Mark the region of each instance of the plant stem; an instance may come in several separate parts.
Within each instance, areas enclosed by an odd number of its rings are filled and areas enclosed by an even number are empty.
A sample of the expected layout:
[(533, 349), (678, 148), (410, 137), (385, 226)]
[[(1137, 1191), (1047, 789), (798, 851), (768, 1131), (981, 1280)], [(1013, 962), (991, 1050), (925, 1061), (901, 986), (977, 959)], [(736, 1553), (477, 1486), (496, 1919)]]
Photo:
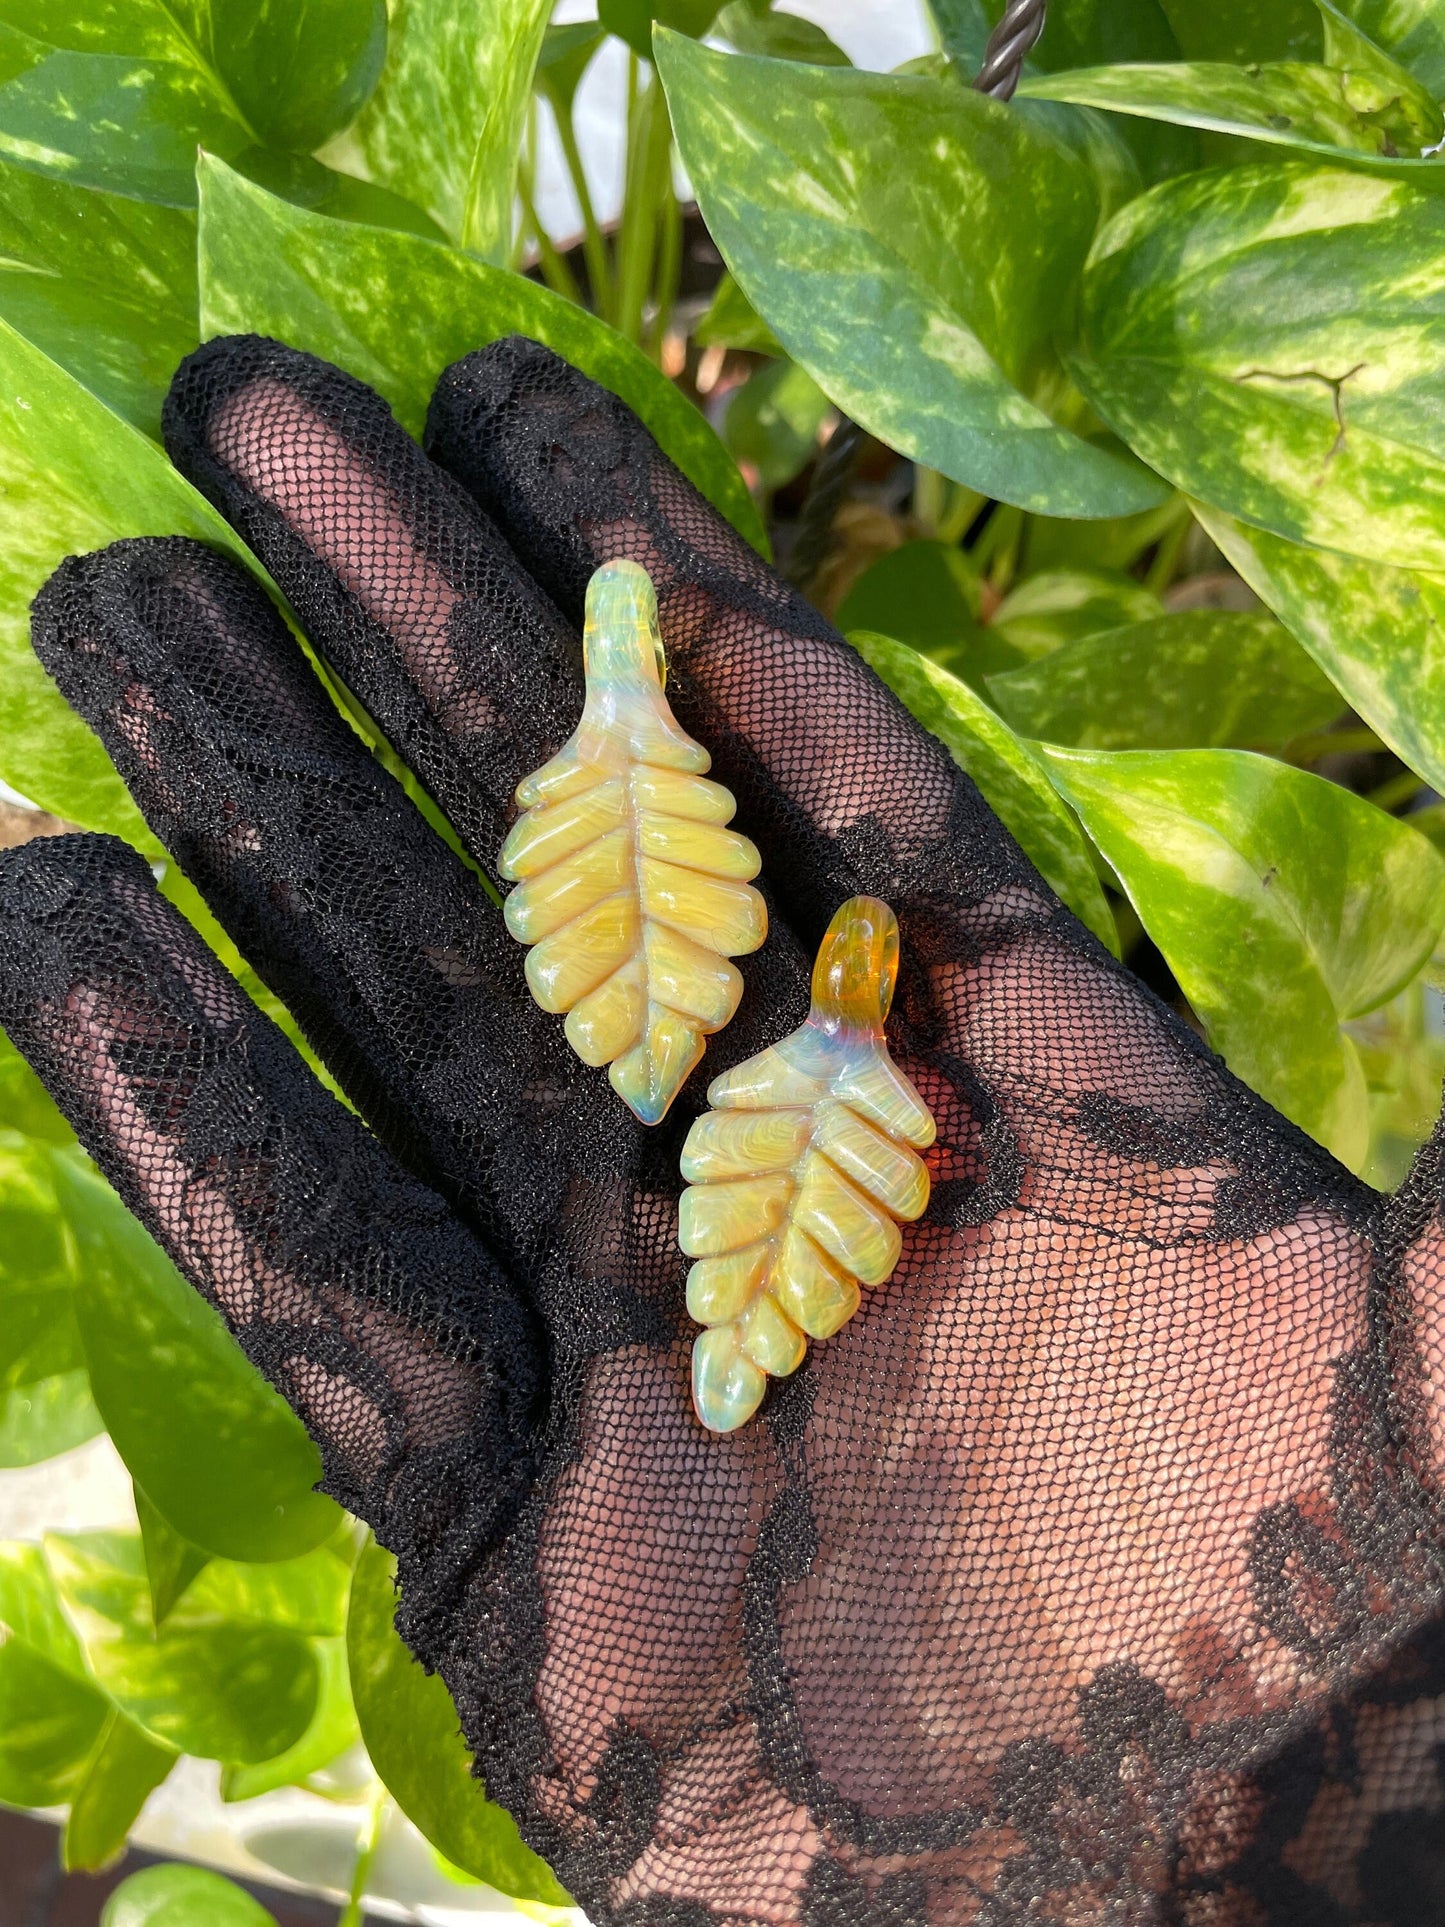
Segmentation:
[(676, 302), (681, 277), (683, 217), (671, 180), (671, 148), (669, 140), (667, 173), (663, 193), (661, 212), (661, 249), (654, 291), (654, 313), (648, 333), (648, 347), (653, 359), (660, 361), (662, 348)]
[(1178, 520), (1166, 530), (1159, 542), (1145, 579), (1146, 586), (1157, 594), (1162, 592), (1174, 578), (1185, 540), (1192, 525), (1192, 519), (1187, 511), (1181, 513)]
[(951, 547), (960, 542), (988, 498), (962, 484), (954, 483), (952, 487), (952, 498), (940, 521), (937, 532), (938, 539)]
[(1287, 742), (1280, 753), (1282, 760), (1301, 766), (1307, 766), (1327, 755), (1343, 753), (1379, 753), (1386, 747), (1376, 733), (1367, 727), (1311, 731)]
[(961, 484), (955, 483), (941, 472), (915, 463), (914, 474), (913, 515), (925, 535), (951, 546), (959, 542), (987, 498)]
[(568, 264), (558, 251), (540, 219), (533, 200), (530, 166), (524, 166), (518, 170), (518, 192), (524, 215), (524, 232), (530, 230), (537, 244), (539, 267), (548, 286), (575, 303), (582, 306), (581, 291)]
[(516, 167), (516, 197), (521, 203), (521, 216), (516, 222), (507, 263), (513, 272), (520, 273), (523, 269), (530, 224), (529, 211), (532, 203), (536, 164), (538, 108), (535, 95), (529, 105)]
[(379, 1847), (383, 1821), (391, 1798), (379, 1783), (358, 1837), (358, 1850), (347, 1902), (338, 1920), (337, 1927), (364, 1927), (363, 1905), (367, 1887)]
[(1015, 571), (1023, 528), (1023, 512), (1010, 504), (997, 503), (972, 552), (973, 564), (981, 576), (986, 575), (992, 587), (1001, 595), (1006, 593)]
[(1368, 800), (1383, 810), (1392, 811), (1399, 805), (1408, 801), (1425, 786), (1421, 779), (1411, 770), (1402, 770), (1368, 793)]
[(652, 278), (662, 193), (670, 194), (671, 130), (661, 80), (654, 74), (631, 96), (636, 106), (629, 118), (627, 179), (618, 250), (618, 288), (616, 324), (620, 333), (637, 343), (641, 339), (643, 313)]
[(947, 479), (939, 471), (915, 462), (912, 510), (914, 519), (925, 536), (937, 537), (944, 513), (948, 486)]
[(564, 114), (554, 114), (563, 155), (578, 202), (584, 229), (583, 248), (595, 311), (605, 319), (613, 319), (615, 297), (613, 276), (607, 246), (598, 223), (573, 123), (571, 105)]

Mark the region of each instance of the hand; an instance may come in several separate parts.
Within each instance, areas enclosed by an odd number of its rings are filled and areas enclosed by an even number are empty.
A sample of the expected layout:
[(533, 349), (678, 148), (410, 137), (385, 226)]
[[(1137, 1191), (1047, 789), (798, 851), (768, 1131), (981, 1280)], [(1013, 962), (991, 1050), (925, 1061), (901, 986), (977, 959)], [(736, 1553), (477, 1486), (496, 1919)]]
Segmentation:
[[(359, 383), (276, 343), (213, 341), (182, 366), (166, 412), (170, 452), (265, 562), (321, 658), (377, 722), (489, 878), (518, 783), (570, 734), (581, 705), (577, 625), (587, 575), (611, 555), (641, 560), (658, 586), (673, 702), (762, 850), (773, 932), (744, 969), (744, 1004), (659, 1130), (640, 1127), (526, 995), (522, 960), (484, 886), (346, 724), (263, 593), (231, 563), (188, 541), (129, 542), (64, 565), (36, 601), (35, 646), (112, 754), (153, 826), (313, 1042), (375, 1134), (326, 1094), (167, 906), (138, 858), (102, 837), (44, 840), (0, 858), (0, 1015), (110, 1178), (317, 1436), (331, 1490), (399, 1554), (404, 1635), (450, 1686), (487, 1783), (596, 1922), (684, 1927), (946, 1927), (963, 1922), (1374, 1919), (1415, 1838), (1393, 1810), (1439, 1806), (1430, 1700), (1445, 1690), (1438, 1465), (1445, 1440), (1439, 1145), (1389, 1204), (1252, 1095), (1061, 907), (962, 775), (848, 648), (699, 498), (620, 403), (533, 343), (505, 341), (448, 369), (431, 407), (427, 460)], [(891, 1046), (938, 1116), (933, 1199), (892, 1280), (733, 1436), (708, 1436), (692, 1416), (676, 1214), (679, 1147), (709, 1079), (801, 1020), (811, 951), (836, 904), (857, 891), (887, 898), (904, 932)]]

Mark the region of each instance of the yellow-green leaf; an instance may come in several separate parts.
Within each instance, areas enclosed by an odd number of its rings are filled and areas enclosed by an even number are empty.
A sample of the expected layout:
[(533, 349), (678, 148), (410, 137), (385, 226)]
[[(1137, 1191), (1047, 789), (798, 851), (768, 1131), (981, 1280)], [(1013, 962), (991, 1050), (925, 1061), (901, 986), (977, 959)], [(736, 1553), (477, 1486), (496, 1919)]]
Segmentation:
[(1118, 951), (1118, 934), (1088, 849), (1070, 810), (1061, 803), (1047, 775), (1028, 748), (968, 685), (937, 663), (904, 644), (879, 634), (851, 633), (848, 640), (926, 728), (934, 733), (978, 786), (988, 803), (1060, 898), (1111, 950)]
[(1358, 1052), (1341, 1025), (1379, 1005), (1405, 984), (1429, 957), (1445, 920), (1445, 862), (1424, 837), (1357, 796), (1325, 780), (1263, 757), (1226, 749), (1109, 752), (1041, 747), (1053, 779), (1104, 854), (1220, 1053), (1241, 1078), (1355, 1169), (1364, 1164), (1369, 1140), (1369, 1109)]
[(1085, 280), (1084, 329), (1073, 369), (1095, 407), (1137, 451), (1195, 498), (1279, 535), (1406, 567), (1445, 570), (1445, 196), (1396, 180), (1293, 161), (1186, 177), (1156, 190), (1127, 207), (1101, 235)]

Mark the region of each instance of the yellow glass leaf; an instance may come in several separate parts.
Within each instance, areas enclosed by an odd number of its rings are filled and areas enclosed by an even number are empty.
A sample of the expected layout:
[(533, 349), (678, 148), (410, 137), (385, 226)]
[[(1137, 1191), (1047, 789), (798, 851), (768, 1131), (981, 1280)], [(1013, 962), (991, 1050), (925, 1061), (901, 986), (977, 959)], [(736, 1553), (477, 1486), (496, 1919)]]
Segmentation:
[(901, 1254), (900, 1222), (918, 1218), (927, 1206), (930, 1178), (918, 1153), (934, 1141), (935, 1123), (923, 1099), (891, 1060), (883, 1032), (898, 968), (898, 926), (887, 904), (861, 895), (845, 903), (829, 925), (814, 966), (810, 1017), (790, 1036), (713, 1081), (708, 1093), (711, 1110), (693, 1125), (683, 1148), (679, 1240), (693, 1259), (687, 1287), (688, 1312), (707, 1328), (693, 1345), (693, 1397), (699, 1420), (715, 1433), (735, 1430), (757, 1410), (769, 1376), (787, 1376), (803, 1361), (807, 1338), (826, 1339), (847, 1322), (860, 1303), (859, 1286), (885, 1283)]
[(538, 1004), (565, 1017), (568, 1041), (585, 1063), (608, 1066), (611, 1085), (643, 1122), (657, 1124), (704, 1052), (704, 1037), (726, 1025), (737, 1007), (743, 980), (728, 958), (758, 949), (766, 934), (766, 906), (751, 882), (761, 863), (751, 841), (726, 827), (736, 808), (730, 792), (705, 777), (709, 755), (680, 729), (663, 694), (661, 643), (655, 594), (646, 570), (624, 559), (600, 567), (588, 585), (584, 639), (586, 693), (580, 726), (557, 756), (517, 787), (522, 812), (499, 853), (500, 874), (515, 885), (503, 907), (509, 931), (528, 946), (527, 979)]

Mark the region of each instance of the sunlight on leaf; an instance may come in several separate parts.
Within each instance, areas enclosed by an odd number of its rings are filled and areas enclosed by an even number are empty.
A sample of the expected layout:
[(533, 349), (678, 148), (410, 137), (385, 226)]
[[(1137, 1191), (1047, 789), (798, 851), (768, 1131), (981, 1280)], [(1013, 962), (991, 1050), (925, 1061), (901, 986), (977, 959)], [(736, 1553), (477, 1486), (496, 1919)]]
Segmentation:
[(1414, 770), (1439, 790), (1445, 791), (1445, 576), (1391, 568), (1287, 541), (1201, 506), (1195, 512), (1218, 546), (1260, 597), (1291, 630), (1363, 720)]
[(395, 1632), (395, 1560), (372, 1541), (361, 1553), (354, 1574), (347, 1634), (353, 1694), (363, 1740), (380, 1777), (407, 1816), (451, 1862), (505, 1893), (561, 1905), (568, 1899), (545, 1864), (522, 1841), (509, 1814), (486, 1799), (459, 1731), (456, 1709), (440, 1677), (428, 1676)]
[(380, 390), (410, 432), (420, 435), (434, 382), (449, 363), (490, 342), (517, 332), (542, 341), (617, 394), (637, 411), (669, 456), (750, 540), (763, 541), (761, 522), (736, 467), (704, 418), (640, 351), (599, 320), (541, 285), (460, 250), (399, 233), (339, 223), (275, 198), (216, 161), (201, 165), (201, 276), (203, 333), (261, 332), (327, 358)]
[(504, 259), (511, 245), (516, 164), (538, 55), (551, 9), (549, 0), (474, 0), (462, 8), (450, 0), (396, 0), (391, 9), (386, 61), (375, 90), (338, 152), (369, 178), (419, 203), (449, 237), (494, 262)]
[(711, 234), (752, 306), (836, 405), (893, 447), (981, 491), (1044, 513), (1110, 516), (1162, 500), (1162, 485), (1144, 470), (1058, 425), (1032, 396), (1058, 383), (1050, 338), (1069, 306), (1099, 210), (1095, 183), (1083, 161), (1026, 116), (944, 80), (856, 73), (716, 53), (691, 39), (658, 31), (656, 49), (681, 149)]
[(1434, 948), (1445, 919), (1445, 860), (1414, 830), (1332, 783), (1269, 759), (1232, 750), (1110, 752), (1041, 747), (1039, 754), (1118, 877), (1219, 1052), (1238, 1076), (1356, 1170), (1367, 1158), (1370, 1120), (1365, 1080), (1355, 1042), (1340, 1026), (1380, 1005), (1411, 979)]
[(1197, 175), (1153, 191), (1126, 209), (1101, 236), (1085, 279), (1085, 316), (1074, 373), (1095, 407), (1136, 450), (1192, 496), (1276, 534), (1407, 567), (1445, 569), (1445, 423), (1437, 403), (1445, 378), (1445, 309), (1435, 295), (1445, 260), (1445, 197), (1402, 182), (1290, 162)]

